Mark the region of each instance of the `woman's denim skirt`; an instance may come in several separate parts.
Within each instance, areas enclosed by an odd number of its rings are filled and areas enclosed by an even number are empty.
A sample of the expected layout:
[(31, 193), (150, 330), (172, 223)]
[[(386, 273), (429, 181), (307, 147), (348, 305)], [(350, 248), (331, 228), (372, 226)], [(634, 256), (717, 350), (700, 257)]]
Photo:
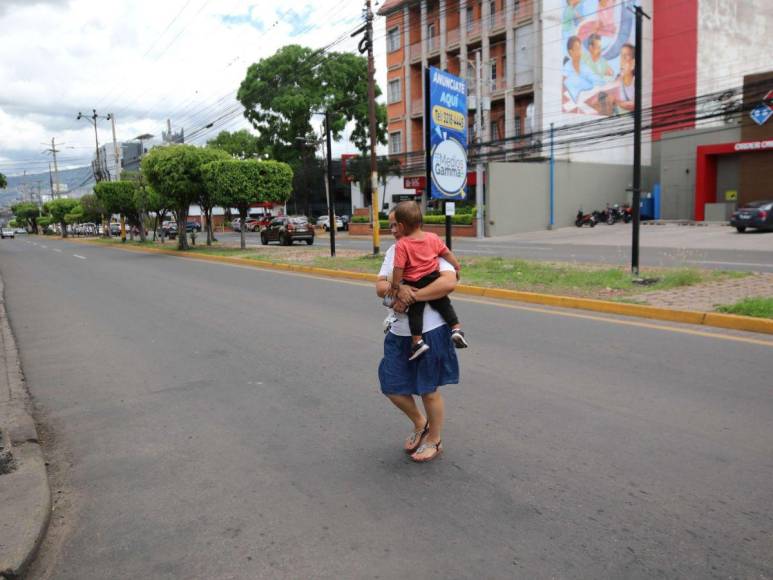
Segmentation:
[(459, 366), (449, 327), (444, 324), (439, 327), (423, 334), (423, 340), (431, 348), (417, 359), (409, 361), (411, 350), (411, 337), (387, 333), (384, 342), (384, 356), (379, 365), (378, 372), (381, 390), (386, 395), (421, 395), (434, 392), (439, 386), (459, 383)]

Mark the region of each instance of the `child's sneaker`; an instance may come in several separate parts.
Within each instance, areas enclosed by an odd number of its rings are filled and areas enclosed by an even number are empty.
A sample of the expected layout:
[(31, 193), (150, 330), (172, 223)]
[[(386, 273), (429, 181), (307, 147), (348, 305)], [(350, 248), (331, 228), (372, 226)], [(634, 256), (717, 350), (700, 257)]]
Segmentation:
[(454, 344), (455, 348), (459, 349), (466, 348), (469, 346), (467, 342), (464, 337), (464, 332), (459, 329), (454, 329), (451, 334), (451, 338)]
[(421, 356), (425, 352), (431, 348), (422, 340), (412, 346), (411, 352), (411, 356), (409, 357), (409, 361), (413, 360)]

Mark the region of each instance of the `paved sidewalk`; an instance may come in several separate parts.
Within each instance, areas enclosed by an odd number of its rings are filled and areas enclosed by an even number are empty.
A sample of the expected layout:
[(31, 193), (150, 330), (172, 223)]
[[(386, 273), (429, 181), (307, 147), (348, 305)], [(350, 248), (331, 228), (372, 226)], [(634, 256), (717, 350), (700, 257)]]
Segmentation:
[(16, 346), (5, 311), (2, 279), (0, 279), (0, 428), (10, 445), (10, 451), (13, 457), (13, 470), (0, 476), (0, 578), (14, 579), (23, 575), (45, 534), (51, 514), (51, 499), (44, 458), (42, 454), (35, 425), (29, 411), (30, 401), (23, 379)]
[(713, 311), (717, 305), (728, 305), (749, 297), (773, 297), (773, 274), (767, 273), (757, 273), (744, 278), (727, 280), (679, 288), (671, 290), (656, 291), (638, 296), (637, 301), (658, 307), (680, 310), (705, 311)]

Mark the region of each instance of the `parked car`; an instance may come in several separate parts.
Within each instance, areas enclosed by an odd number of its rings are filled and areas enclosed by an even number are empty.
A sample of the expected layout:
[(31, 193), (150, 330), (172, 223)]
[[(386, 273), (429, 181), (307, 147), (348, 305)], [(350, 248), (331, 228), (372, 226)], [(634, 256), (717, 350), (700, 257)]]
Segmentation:
[(273, 219), (269, 225), (260, 232), (261, 242), (264, 246), (271, 241), (277, 241), (282, 245), (290, 245), (296, 241), (305, 241), (309, 245), (314, 244), (314, 229), (308, 221), (307, 216), (280, 216)]
[(120, 235), (120, 224), (114, 222), (109, 225), (111, 235), (114, 236)]
[[(255, 231), (258, 227), (258, 220), (254, 218), (247, 218), (245, 221), (245, 231)], [(241, 230), (241, 218), (237, 218), (232, 221), (232, 227), (233, 231), (240, 232)]]
[(28, 233), (26, 229), (24, 228), (17, 228), (13, 231), (15, 231), (15, 234), (26, 234)]
[(739, 233), (743, 233), (748, 228), (763, 230), (773, 230), (773, 201), (755, 201), (747, 203), (735, 211), (730, 218), (730, 225), (736, 228)]
[(14, 239), (15, 237), (15, 232), (13, 228), (3, 227), (4, 228), (0, 228), (0, 239), (10, 238)]
[(163, 221), (160, 229), (164, 236), (170, 239), (174, 239), (177, 235), (178, 231), (177, 227), (177, 223), (174, 221)]
[[(330, 227), (330, 221), (328, 215), (323, 215), (318, 218), (316, 223), (317, 227), (322, 227), (325, 232), (329, 231)], [(335, 216), (336, 228), (339, 231), (344, 229), (344, 223), (340, 216)]]
[(187, 221), (186, 224), (186, 232), (190, 232), (189, 233), (194, 231), (199, 232), (203, 229), (200, 223), (195, 221)]

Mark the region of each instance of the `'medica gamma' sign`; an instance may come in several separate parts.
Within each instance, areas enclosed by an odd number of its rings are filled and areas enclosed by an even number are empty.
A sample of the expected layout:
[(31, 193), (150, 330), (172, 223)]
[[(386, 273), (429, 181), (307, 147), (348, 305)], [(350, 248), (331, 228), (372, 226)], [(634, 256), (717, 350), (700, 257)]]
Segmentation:
[(429, 67), (429, 100), (430, 110), (429, 135), (431, 157), (430, 170), (431, 183), (430, 192), (432, 199), (459, 200), (465, 198), (467, 170), (467, 96), (466, 83), (463, 79), (436, 68)]

